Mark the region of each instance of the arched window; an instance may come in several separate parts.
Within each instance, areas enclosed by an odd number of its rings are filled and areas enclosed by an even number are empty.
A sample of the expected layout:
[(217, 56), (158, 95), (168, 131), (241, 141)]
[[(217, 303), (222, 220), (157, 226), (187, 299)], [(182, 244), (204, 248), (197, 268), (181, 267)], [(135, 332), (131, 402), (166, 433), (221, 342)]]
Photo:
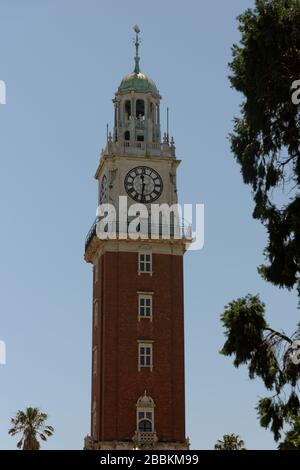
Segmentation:
[[(152, 413), (146, 413), (149, 415), (149, 419), (140, 419), (139, 422), (139, 426), (138, 431), (141, 432), (152, 432)], [(142, 412), (140, 414), (142, 415), (147, 414)]]
[(131, 116), (131, 102), (130, 100), (126, 100), (124, 106), (125, 120), (129, 120)]
[(124, 136), (124, 140), (129, 141), (130, 139), (130, 131), (126, 130), (128, 131), (125, 131)]
[(143, 119), (144, 119), (145, 115), (145, 105), (144, 100), (138, 99), (136, 102), (136, 118)]
[(144, 394), (138, 399), (137, 404), (137, 433), (154, 433), (154, 410), (155, 404), (152, 398), (148, 396), (146, 390), (145, 390)]

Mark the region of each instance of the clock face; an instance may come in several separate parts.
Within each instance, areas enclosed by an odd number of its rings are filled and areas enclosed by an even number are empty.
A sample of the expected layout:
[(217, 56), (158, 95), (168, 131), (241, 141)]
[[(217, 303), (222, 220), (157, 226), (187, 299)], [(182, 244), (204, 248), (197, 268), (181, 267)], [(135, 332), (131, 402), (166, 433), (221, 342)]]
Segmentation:
[(100, 204), (105, 204), (107, 201), (107, 179), (105, 175), (104, 175), (101, 182), (100, 191)]
[(163, 188), (163, 184), (162, 179), (158, 173), (151, 168), (144, 166), (134, 168), (128, 172), (125, 178), (124, 184), (128, 195), (133, 199), (138, 202), (143, 203), (150, 203), (154, 201), (159, 198), (162, 192)]

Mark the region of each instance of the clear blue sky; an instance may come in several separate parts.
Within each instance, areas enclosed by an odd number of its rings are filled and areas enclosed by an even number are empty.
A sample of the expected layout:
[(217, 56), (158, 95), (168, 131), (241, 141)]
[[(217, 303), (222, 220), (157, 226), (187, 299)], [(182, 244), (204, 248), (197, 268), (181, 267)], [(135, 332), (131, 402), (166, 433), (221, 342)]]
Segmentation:
[(97, 187), (93, 177), (101, 147), (105, 144), (106, 122), (112, 124), (113, 108), (111, 100), (123, 76), (132, 70), (134, 53), (132, 25), (138, 23), (142, 29), (141, 69), (155, 80), (163, 97), (163, 126), (166, 106), (170, 106), (170, 125), (182, 163), (179, 170), (179, 188), (182, 203), (205, 203), (206, 217), (205, 247), (202, 251), (187, 253), (185, 260), (186, 378), (186, 411), (187, 433), (194, 449), (209, 449), (225, 433), (239, 433), (249, 449), (275, 448), (271, 433), (261, 428), (256, 417), (255, 404), (266, 393), (260, 381), (249, 381), (246, 368), (234, 369), (230, 359), (219, 354), (224, 338), (219, 316), (228, 301), (248, 293), (260, 293), (267, 306), (268, 318), (275, 327), (293, 331), (296, 323), (296, 296), (264, 283), (255, 270), (263, 261), (262, 251), (266, 241), (265, 230), (251, 216), (253, 206), (250, 189), (243, 184), (238, 166), (231, 155), (227, 138), (241, 97), (229, 87), (227, 63), (230, 59), (230, 46), (239, 39), (235, 17), (254, 2), (247, 0), (176, 1), (166, 0), (162, 2), (78, 0), (0, 0), (0, 78), (7, 84), (7, 104), (0, 106), (0, 202), (1, 214), (0, 251), (0, 338), (7, 344), (7, 365), (0, 367), (0, 449), (15, 449), (16, 439), (7, 436), (10, 418), (18, 410), (30, 405), (38, 406), (49, 414), (49, 424), (56, 426), (55, 436), (43, 447), (50, 449), (81, 449), (85, 435), (89, 432), (91, 343), (91, 266), (83, 262), (84, 238), (94, 218), (97, 199)]

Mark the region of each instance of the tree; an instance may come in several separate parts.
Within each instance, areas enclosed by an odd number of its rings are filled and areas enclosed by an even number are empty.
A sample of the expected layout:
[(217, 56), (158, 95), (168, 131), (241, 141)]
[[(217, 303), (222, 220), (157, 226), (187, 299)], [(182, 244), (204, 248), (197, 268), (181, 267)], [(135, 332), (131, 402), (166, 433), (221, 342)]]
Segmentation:
[[(257, 270), (265, 280), (279, 287), (290, 289), (297, 288), (300, 297), (300, 109), (292, 100), (292, 89), (300, 74), (300, 2), (296, 0), (256, 0), (255, 8), (247, 10), (238, 17), (241, 40), (239, 45), (234, 45), (232, 49), (231, 73), (230, 80), (232, 87), (244, 95), (240, 117), (234, 119), (234, 127), (230, 137), (231, 149), (240, 167), (244, 182), (252, 187), (254, 203), (253, 217), (263, 223), (267, 231), (268, 241), (264, 253), (267, 262)], [(276, 331), (269, 326), (265, 318), (265, 306), (258, 296), (249, 295), (229, 303), (221, 317), (227, 339), (221, 351), (223, 355), (234, 356), (234, 365), (247, 364), (250, 378), (260, 377), (268, 390), (273, 392), (273, 396), (260, 399), (257, 408), (262, 427), (270, 427), (277, 442), (280, 438), (286, 423), (290, 428), (280, 448), (290, 436), (295, 442), (295, 434), (299, 433), (300, 405), (297, 386), (300, 376), (299, 364), (293, 362), (294, 340), (300, 338), (300, 324), (294, 334), (289, 336), (282, 331)]]
[(268, 281), (276, 285), (290, 289), (295, 286), (300, 289), (300, 200), (299, 192), (300, 182), (300, 108), (292, 103), (292, 85), (300, 76), (300, 4), (298, 0), (256, 0), (256, 9), (247, 11), (239, 17), (239, 29), (242, 34), (241, 45), (234, 45), (232, 49), (233, 60), (229, 65), (232, 72), (230, 79), (232, 87), (243, 94), (245, 98), (241, 106), (241, 116), (234, 119), (234, 129), (230, 137), (232, 152), (240, 165), (244, 182), (252, 187), (255, 205), (253, 217), (262, 221), (267, 230), (268, 238), (265, 254), (268, 264), (260, 268), (261, 275)]
[(227, 434), (223, 436), (222, 440), (218, 440), (214, 447), (216, 451), (217, 450), (246, 450), (244, 447), (244, 442), (238, 435), (232, 434)]
[(39, 450), (40, 448), (39, 438), (44, 441), (47, 441), (47, 438), (53, 435), (55, 429), (51, 426), (45, 426), (45, 422), (48, 418), (47, 414), (43, 413), (37, 408), (28, 407), (25, 411), (18, 411), (15, 417), (11, 419), (11, 424), (12, 426), (8, 433), (13, 436), (19, 433), (23, 433), (20, 440), (17, 444), (17, 449), (28, 450)]
[[(266, 428), (270, 427), (277, 442), (281, 436), (281, 431), (285, 423), (289, 423), (299, 416), (300, 404), (296, 386), (300, 376), (300, 366), (294, 362), (294, 344), (293, 339), (280, 332), (273, 329), (268, 325), (265, 319), (265, 306), (258, 296), (247, 295), (245, 298), (241, 298), (231, 302), (226, 306), (221, 318), (225, 331), (226, 341), (221, 351), (226, 356), (235, 355), (233, 364), (237, 367), (243, 364), (247, 364), (250, 378), (260, 377), (268, 390), (275, 391), (273, 396), (259, 399), (257, 408), (261, 425)], [(300, 338), (300, 324), (294, 338)]]
[(282, 450), (300, 450), (300, 418), (298, 417), (291, 422), (291, 430), (287, 432), (284, 441), (279, 445), (279, 449)]

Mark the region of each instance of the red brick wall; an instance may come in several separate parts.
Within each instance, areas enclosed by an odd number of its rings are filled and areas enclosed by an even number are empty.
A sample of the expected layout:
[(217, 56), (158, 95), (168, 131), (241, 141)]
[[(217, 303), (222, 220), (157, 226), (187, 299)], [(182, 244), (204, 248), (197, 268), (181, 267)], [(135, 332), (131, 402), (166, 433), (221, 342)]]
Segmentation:
[[(108, 252), (99, 259), (99, 282), (94, 284), (94, 299), (99, 298), (98, 327), (93, 329), (93, 344), (98, 350), (98, 369), (92, 380), (92, 399), (97, 401), (97, 434), (96, 438), (103, 441), (132, 439), (136, 428), (136, 401), (146, 390), (155, 402), (155, 429), (161, 441), (185, 441), (184, 377), (184, 330), (183, 307), (183, 256), (153, 254), (153, 274), (138, 274), (138, 254), (126, 252)], [(138, 340), (153, 340), (153, 370), (144, 367), (138, 372)], [(153, 291), (153, 320), (145, 319), (138, 320), (138, 291)]]

